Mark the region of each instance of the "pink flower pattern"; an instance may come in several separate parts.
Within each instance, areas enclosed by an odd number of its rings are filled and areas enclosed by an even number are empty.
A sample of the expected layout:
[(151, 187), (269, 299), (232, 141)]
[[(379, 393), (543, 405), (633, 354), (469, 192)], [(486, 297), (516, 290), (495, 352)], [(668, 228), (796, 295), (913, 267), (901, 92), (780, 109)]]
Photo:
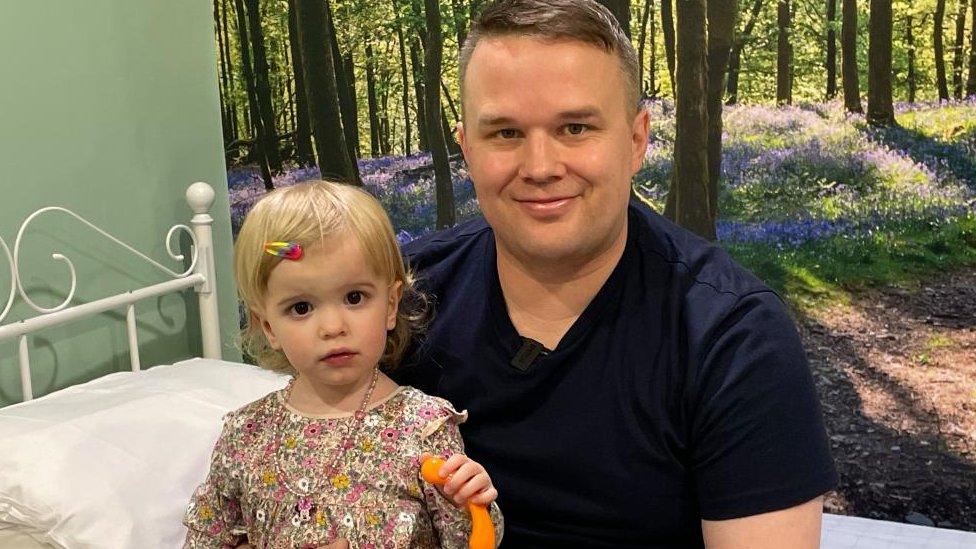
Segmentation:
[[(281, 392), (274, 392), (226, 416), (224, 428), (216, 444), (208, 478), (195, 492), (183, 520), (189, 530), (184, 546), (191, 549), (239, 545), (303, 547), (325, 545), (343, 537), (354, 547), (415, 548), (441, 547), (462, 549), (467, 546), (470, 518), (419, 478), (419, 456), (425, 452), (442, 455), (464, 452), (457, 424), (465, 419), (448, 402), (406, 386), (380, 404), (366, 411), (372, 419), (360, 423), (352, 438), (343, 438), (353, 417), (319, 420), (292, 413), (284, 407)], [(330, 475), (322, 469), (336, 447), (347, 448)], [(445, 416), (450, 419), (426, 438), (422, 438), (423, 426)], [(490, 508), (500, 541), (503, 520), (496, 504)], [(286, 489), (286, 485), (309, 494), (303, 498)], [(278, 440), (273, 440), (277, 423), (281, 422)], [(281, 470), (276, 470), (272, 456), (276, 454)]]

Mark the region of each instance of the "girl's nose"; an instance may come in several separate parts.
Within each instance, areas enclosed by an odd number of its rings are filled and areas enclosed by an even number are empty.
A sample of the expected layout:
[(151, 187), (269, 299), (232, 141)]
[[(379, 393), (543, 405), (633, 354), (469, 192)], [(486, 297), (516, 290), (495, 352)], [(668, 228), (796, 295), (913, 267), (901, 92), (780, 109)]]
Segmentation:
[(333, 338), (341, 335), (345, 335), (347, 331), (347, 326), (344, 315), (339, 312), (334, 312), (328, 311), (323, 314), (319, 324), (319, 337), (323, 339)]

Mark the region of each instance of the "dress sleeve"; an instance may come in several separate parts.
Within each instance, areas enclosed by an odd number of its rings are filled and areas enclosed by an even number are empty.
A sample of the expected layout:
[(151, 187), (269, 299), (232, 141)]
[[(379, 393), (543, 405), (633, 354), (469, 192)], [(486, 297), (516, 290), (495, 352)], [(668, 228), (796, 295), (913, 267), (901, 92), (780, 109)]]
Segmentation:
[[(460, 509), (439, 493), (435, 487), (420, 478), (423, 489), (423, 496), (442, 549), (467, 549), (471, 526), (470, 515), (466, 509)], [(431, 420), (421, 432), (423, 450), (446, 459), (456, 453), (464, 454), (464, 447), (458, 426), (467, 419), (467, 412), (457, 412), (449, 405), (444, 405), (436, 418)], [(496, 545), (501, 542), (504, 529), (503, 517), (497, 503), (493, 502), (488, 509), (495, 531)]]
[(188, 530), (183, 549), (196, 549), (234, 547), (246, 541), (246, 526), (243, 519), (240, 504), (239, 476), (233, 473), (234, 463), (232, 459), (235, 435), (239, 431), (232, 416), (228, 416), (224, 423), (223, 430), (215, 445), (207, 478), (194, 492), (184, 517), (184, 524)]
[(691, 434), (692, 461), (703, 519), (710, 520), (737, 518), (791, 507), (810, 500), (833, 488), (837, 481), (817, 394), (802, 345), (791, 318), (776, 294), (765, 290), (741, 297), (726, 314), (700, 361), (696, 375)]

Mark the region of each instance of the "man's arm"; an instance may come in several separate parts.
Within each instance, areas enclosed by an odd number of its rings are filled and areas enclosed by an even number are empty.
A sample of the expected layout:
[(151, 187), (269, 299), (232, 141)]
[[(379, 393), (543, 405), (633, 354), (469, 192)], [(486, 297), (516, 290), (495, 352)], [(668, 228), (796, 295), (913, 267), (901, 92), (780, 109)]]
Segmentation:
[(711, 521), (702, 519), (702, 530), (706, 549), (778, 549), (786, 547), (798, 549), (815, 549), (820, 547), (823, 496), (790, 508), (735, 519)]

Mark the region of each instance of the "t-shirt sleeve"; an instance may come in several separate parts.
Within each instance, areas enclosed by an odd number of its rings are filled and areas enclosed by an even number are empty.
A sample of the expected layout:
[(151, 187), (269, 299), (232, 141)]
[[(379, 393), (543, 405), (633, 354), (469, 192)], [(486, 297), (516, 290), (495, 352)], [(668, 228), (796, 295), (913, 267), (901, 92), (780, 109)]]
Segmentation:
[[(467, 549), (471, 528), (471, 519), (467, 510), (457, 508), (421, 477), (424, 498), (441, 547), (447, 549)], [(467, 412), (459, 413), (447, 404), (439, 412), (439, 416), (428, 423), (421, 434), (424, 450), (445, 459), (456, 453), (464, 454), (464, 447), (458, 425), (467, 419)], [(501, 542), (504, 528), (502, 515), (496, 502), (492, 502), (488, 509), (495, 531), (496, 545)]]
[(187, 528), (187, 535), (184, 544), (184, 549), (196, 549), (234, 547), (246, 541), (246, 528), (241, 511), (237, 476), (233, 472), (232, 449), (235, 433), (240, 431), (234, 427), (234, 415), (229, 415), (225, 420), (222, 432), (215, 445), (212, 455), (210, 469), (206, 479), (195, 491), (184, 516), (184, 524)]
[(772, 291), (760, 291), (740, 297), (715, 330), (701, 358), (696, 380), (696, 401), (693, 406), (690, 447), (702, 518), (708, 520), (730, 519), (793, 507), (820, 495), (836, 486), (837, 478), (829, 448), (818, 397), (800, 339), (784, 305)]

